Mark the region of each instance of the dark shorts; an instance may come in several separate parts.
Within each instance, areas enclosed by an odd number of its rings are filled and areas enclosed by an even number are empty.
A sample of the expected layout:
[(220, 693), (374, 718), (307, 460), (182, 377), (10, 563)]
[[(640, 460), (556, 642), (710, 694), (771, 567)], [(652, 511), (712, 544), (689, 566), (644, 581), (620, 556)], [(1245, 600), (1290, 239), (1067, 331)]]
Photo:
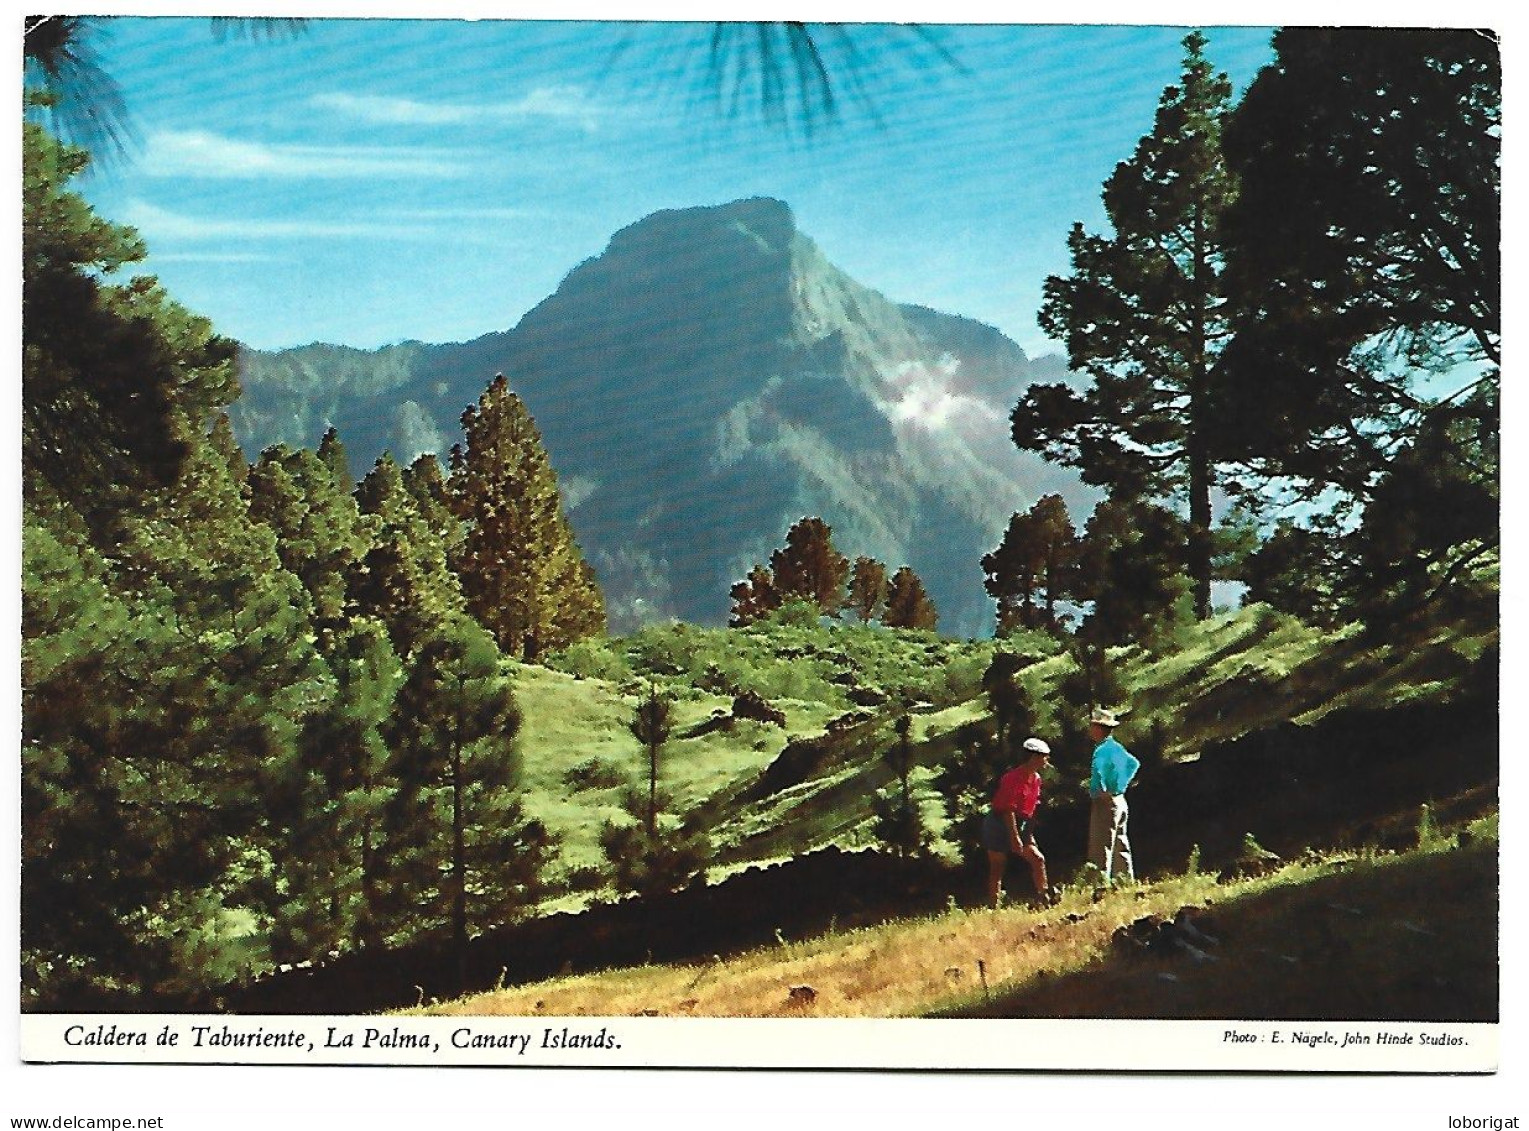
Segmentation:
[[(995, 811), (989, 810), (983, 817), (981, 828), (981, 840), (986, 851), (1001, 853), (1011, 853), (1006, 821)], [(1016, 823), (1022, 843), (1033, 845), (1035, 840), (1031, 820), (1016, 815)]]

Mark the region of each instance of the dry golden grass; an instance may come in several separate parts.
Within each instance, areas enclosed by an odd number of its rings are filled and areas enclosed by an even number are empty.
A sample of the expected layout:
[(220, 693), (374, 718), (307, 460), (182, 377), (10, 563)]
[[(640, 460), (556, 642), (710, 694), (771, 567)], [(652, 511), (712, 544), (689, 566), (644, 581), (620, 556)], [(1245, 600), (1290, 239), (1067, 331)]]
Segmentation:
[[(1446, 1016), (1432, 998), (1464, 994), (1463, 1017), (1495, 1009), (1496, 967), (1471, 939), (1495, 940), (1495, 818), (1477, 823), (1478, 841), (1469, 851), (1454, 850), (1452, 836), (1406, 855), (1343, 853), (1290, 864), (1268, 875), (1224, 882), (1209, 874), (1188, 874), (1102, 893), (1072, 890), (1053, 909), (960, 910), (774, 945), (713, 962), (638, 967), (562, 978), (475, 995), (405, 1013), (465, 1016), (909, 1017), (914, 1016), (1241, 1016), (1289, 978), (1297, 962), (1309, 992), (1304, 999), (1277, 992), (1274, 1004), (1311, 1014), (1330, 993), (1322, 987), (1364, 980), (1420, 1016)], [(1117, 928), (1149, 915), (1170, 918), (1185, 906), (1212, 907), (1215, 921), (1232, 925), (1237, 944), (1201, 966), (1162, 977), (1154, 964), (1123, 962), (1110, 943)], [(1374, 954), (1379, 965), (1336, 961), (1327, 935), (1306, 947), (1304, 935), (1323, 927), (1323, 916), (1345, 920), (1342, 954)], [(1455, 969), (1441, 982), (1429, 954)], [(1186, 1000), (1163, 1002), (1164, 986)], [(1358, 1006), (1339, 993), (1340, 1011)]]
[(943, 1015), (973, 1017), (1245, 1018), (1298, 1020), (1485, 1021), (1498, 1019), (1498, 919), (1496, 843), (1482, 838), (1463, 850), (1434, 845), (1430, 851), (1332, 860), (1313, 878), (1281, 873), (1273, 885), (1218, 902), (1208, 921), (1220, 943), (1191, 958), (1181, 951), (1163, 954), (1115, 953), (1085, 969), (1021, 985), (992, 1000), (940, 1011)]
[[(1248, 885), (1218, 885), (1212, 876), (1186, 876), (1108, 893), (1096, 904), (1086, 893), (1070, 893), (1052, 909), (953, 910), (932, 918), (899, 921), (756, 950), (718, 962), (625, 969), (568, 977), (473, 996), (411, 1012), (450, 1015), (626, 1016), (641, 1015), (733, 1017), (909, 1017), (1010, 991), (1031, 979), (1083, 969), (1106, 951), (1115, 928), (1147, 914), (1170, 914), (1188, 903), (1198, 903), (1218, 892), (1223, 897)], [(799, 986), (812, 987), (811, 1001), (791, 994)]]

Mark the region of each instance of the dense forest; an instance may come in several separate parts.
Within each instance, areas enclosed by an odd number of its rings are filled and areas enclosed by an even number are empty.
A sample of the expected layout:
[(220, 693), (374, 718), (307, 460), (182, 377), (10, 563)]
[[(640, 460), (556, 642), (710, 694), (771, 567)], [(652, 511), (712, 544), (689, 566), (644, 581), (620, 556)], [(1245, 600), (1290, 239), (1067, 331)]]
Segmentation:
[[(657, 636), (608, 641), (600, 583), (577, 543), (550, 454), (510, 374), (485, 373), (447, 460), (425, 454), (404, 467), (386, 454), (356, 483), (334, 428), (313, 451), (277, 444), (249, 458), (233, 438), (236, 345), (133, 268), (146, 254), (137, 233), (96, 214), (73, 185), (92, 157), (55, 136), (46, 111), (63, 96), (42, 81), (30, 92), (23, 155), (22, 974), (27, 1009), (81, 1008), (192, 995), (278, 965), (429, 940), (454, 948), (576, 889), (654, 895), (692, 883), (719, 851), (709, 832), (755, 798), (721, 788), (695, 808), (664, 786), (664, 753), (683, 736), (739, 744), (797, 710), (787, 672), (776, 703), (727, 659), (690, 653), (638, 656)], [(822, 836), (865, 820), (882, 846), (903, 857), (961, 842), (989, 776), (1040, 714), (1015, 674), (1039, 655), (1073, 656), (1069, 698), (1102, 705), (1120, 693), (1111, 651), (1127, 645), (1169, 652), (1213, 613), (1212, 582), (1235, 582), (1243, 600), (1333, 634), (1396, 641), (1449, 624), (1495, 631), (1499, 593), (1500, 65), (1490, 36), (1451, 30), (1283, 29), (1273, 58), (1240, 101), (1190, 34), (1180, 81), (1163, 92), (1153, 127), (1102, 187), (1108, 230), (1072, 229), (1069, 274), (1048, 279), (1039, 319), (1086, 385), (1034, 384), (1011, 414), (1014, 444), (1075, 469), (1106, 498), (1085, 518), (1049, 494), (1013, 517), (1000, 544), (973, 566), (996, 604), (993, 641), (940, 642), (937, 611), (913, 569), (842, 545), (819, 517), (804, 516), (731, 592), (731, 640), (742, 658), (770, 631), (837, 631), (847, 652), (883, 638), (920, 650), (900, 690), (865, 693), (838, 727), (889, 724), (880, 793), (838, 798), (852, 813)], [(620, 805), (599, 827), (600, 856), (568, 859), (558, 822), (526, 806), (528, 691), (543, 673), (620, 694), (622, 749), (637, 752)], [(939, 770), (950, 822), (928, 826), (916, 801), (916, 713), (947, 692), (982, 706)], [(707, 719), (680, 710), (686, 688), (731, 701)], [(1140, 745), (1167, 759), (1172, 742), (1154, 731)]]

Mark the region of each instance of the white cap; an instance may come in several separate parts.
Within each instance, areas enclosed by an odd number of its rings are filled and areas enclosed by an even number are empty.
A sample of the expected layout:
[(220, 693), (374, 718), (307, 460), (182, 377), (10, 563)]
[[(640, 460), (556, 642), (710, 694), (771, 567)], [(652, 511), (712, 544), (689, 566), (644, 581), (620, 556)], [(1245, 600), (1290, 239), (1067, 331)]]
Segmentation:
[(1038, 738), (1032, 737), (1025, 740), (1022, 748), (1033, 753), (1048, 755), (1051, 753), (1050, 748), (1047, 743)]

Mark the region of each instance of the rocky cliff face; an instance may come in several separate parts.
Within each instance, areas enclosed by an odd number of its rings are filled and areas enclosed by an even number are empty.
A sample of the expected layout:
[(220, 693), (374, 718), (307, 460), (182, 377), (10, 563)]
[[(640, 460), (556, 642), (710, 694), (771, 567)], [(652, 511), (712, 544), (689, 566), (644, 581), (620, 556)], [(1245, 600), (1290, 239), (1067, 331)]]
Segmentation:
[(718, 206), (659, 212), (615, 234), (604, 254), (581, 264), (512, 330), (453, 345), (406, 344), (369, 353), (321, 346), (243, 358), (244, 396), (235, 408), (235, 425), (249, 452), (276, 440), (312, 446), (329, 422), (338, 427), (359, 473), (386, 447), (401, 459), (448, 447), (458, 436), (457, 418), (496, 372), (504, 372), (532, 409), (560, 476), (579, 538), (601, 578), (617, 629), (662, 616), (717, 624), (726, 618), (728, 587), (781, 542), (790, 523), (807, 514), (821, 515), (842, 552), (910, 565), (925, 579), (948, 632), (976, 634), (990, 629), (991, 606), (981, 589), (980, 556), (995, 546), (1009, 515), (1050, 490), (1081, 499), (1075, 478), (1014, 450), (1007, 438), (1007, 414), (1028, 383), (1062, 376), (1056, 358), (1036, 362), (991, 327), (921, 307), (900, 305), (853, 281), (828, 262), (781, 201), (754, 199)]

